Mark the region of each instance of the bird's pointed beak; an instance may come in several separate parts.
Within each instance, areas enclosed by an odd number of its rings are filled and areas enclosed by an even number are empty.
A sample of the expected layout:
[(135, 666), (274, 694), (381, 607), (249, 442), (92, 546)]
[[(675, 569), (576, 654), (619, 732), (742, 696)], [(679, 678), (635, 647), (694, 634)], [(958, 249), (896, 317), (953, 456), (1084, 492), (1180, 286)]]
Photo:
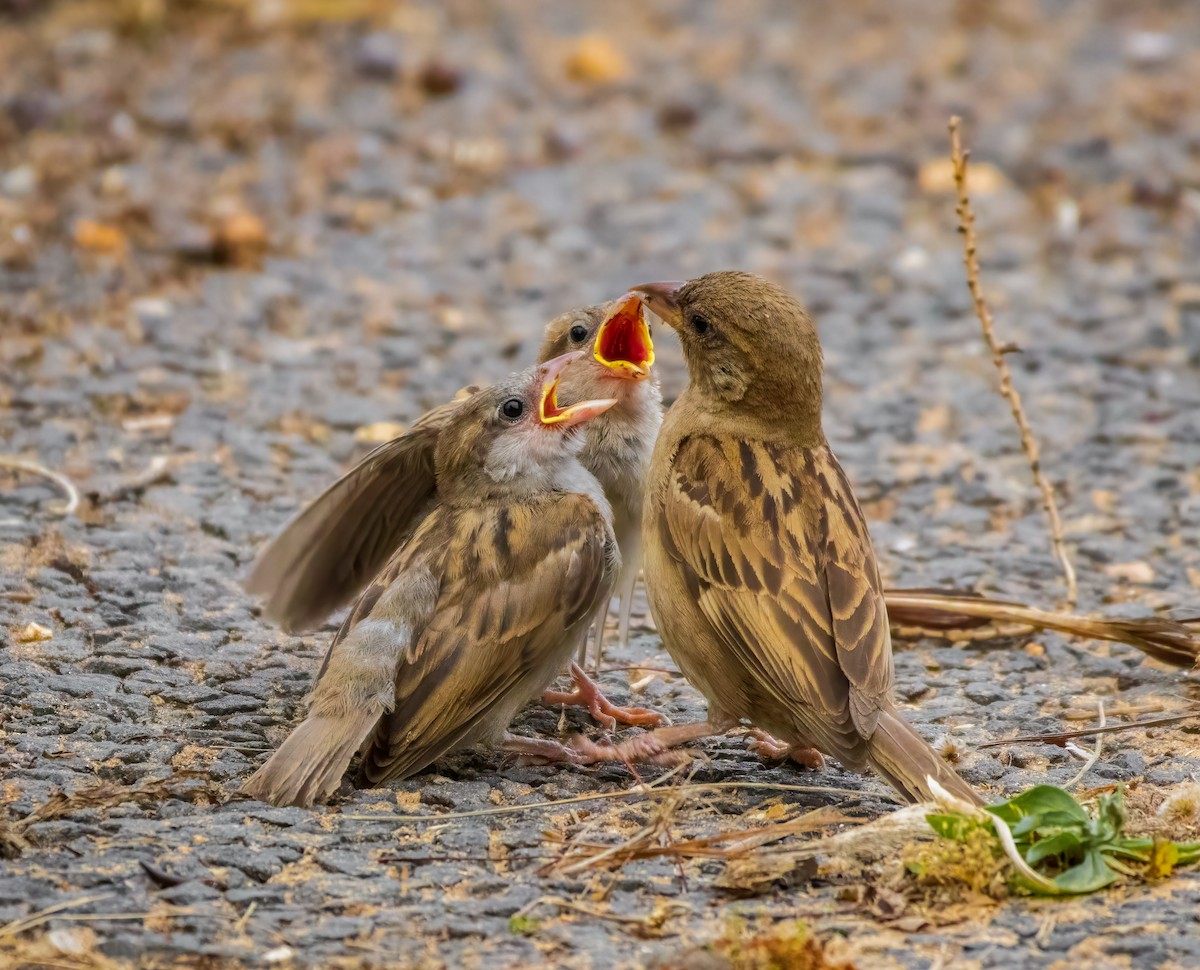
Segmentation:
[(563, 374), (569, 366), (584, 357), (584, 351), (574, 351), (549, 360), (541, 366), (542, 389), (539, 401), (539, 420), (542, 426), (564, 429), (582, 424), (602, 414), (617, 403), (617, 399), (599, 399), (582, 401), (565, 408), (560, 407), (557, 400), (557, 391)]
[(649, 328), (645, 320), (642, 295), (631, 292), (617, 300), (609, 314), (599, 327), (595, 339), (593, 353), (596, 360), (616, 376), (633, 380), (644, 380), (650, 376), (650, 371), (655, 359), (654, 347)]
[(678, 331), (682, 321), (679, 304), (679, 293), (685, 284), (679, 281), (671, 281), (642, 284), (631, 288), (630, 293), (640, 295), (646, 306), (669, 326)]

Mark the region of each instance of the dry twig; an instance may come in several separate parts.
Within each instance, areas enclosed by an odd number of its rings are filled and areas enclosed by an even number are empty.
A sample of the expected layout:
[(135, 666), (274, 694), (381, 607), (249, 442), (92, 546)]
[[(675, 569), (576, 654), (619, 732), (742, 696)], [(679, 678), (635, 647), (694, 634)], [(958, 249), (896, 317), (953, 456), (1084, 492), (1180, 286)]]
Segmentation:
[(1021, 743), (1044, 743), (1064, 747), (1069, 739), (1115, 733), (1138, 729), (1172, 724), (1195, 718), (1200, 717), (1200, 709), (1190, 712), (1143, 721), (1064, 732), (1059, 732), (1027, 736), (1022, 736), (984, 743), (977, 746), (979, 750)]
[(1011, 373), (1004, 356), (1007, 348), (1000, 344), (995, 334), (992, 316), (981, 289), (974, 216), (967, 187), (967, 171), (969, 152), (962, 149), (959, 132), (961, 119), (955, 115), (949, 122), (954, 180), (957, 197), (956, 211), (959, 221), (959, 231), (963, 234), (964, 256), (968, 285), (985, 340), (1000, 378), (1000, 391), (1007, 401), (1019, 429), (1022, 447), (1028, 459), (1034, 480), (1041, 492), (1044, 506), (1049, 521), (1054, 552), (1063, 572), (1067, 588), (1066, 607), (1073, 608), (1078, 598), (1075, 573), (1065, 547), (1061, 521), (1052, 489), (1041, 469), (1039, 447), (1027, 419), (1018, 393), (1013, 385)]
[[(1069, 789), (1080, 783), (1089, 770), (1096, 764), (1100, 757), (1103, 749), (1103, 733), (1097, 733), (1094, 750), (1076, 775), (1062, 787)], [(1098, 728), (1104, 729), (1106, 722), (1103, 700), (1099, 700), (1098, 705)]]
[[(30, 846), (25, 834), (32, 825), (64, 817), (83, 809), (104, 809), (131, 802), (143, 805), (158, 803), (170, 798), (185, 800), (206, 799), (217, 803), (222, 795), (217, 785), (197, 772), (179, 771), (166, 777), (145, 779), (134, 786), (129, 786), (100, 781), (71, 793), (55, 792), (43, 803), (27, 815), (10, 823), (0, 822), (0, 858), (15, 858)], [(199, 781), (198, 785), (190, 785), (191, 781)]]
[(51, 510), (56, 514), (66, 517), (74, 513), (79, 504), (79, 496), (77, 490), (71, 481), (61, 474), (37, 463), (7, 455), (0, 455), (0, 466), (18, 471), (22, 471), (42, 477), (51, 481), (63, 491), (66, 496), (66, 503)]
[[(596, 793), (557, 800), (468, 811), (426, 815), (346, 814), (336, 817), (357, 821), (380, 821), (396, 824), (437, 823), (478, 817), (521, 813), (534, 810), (548, 810), (596, 800), (628, 798), (645, 795), (648, 789), (658, 786), (677, 770), (687, 765), (677, 765), (669, 774), (643, 786), (611, 792)], [(784, 791), (811, 794), (829, 794), (850, 797), (863, 797), (864, 791), (828, 786), (810, 786), (739, 781), (692, 783), (678, 787), (677, 791), (688, 793), (716, 790), (745, 790)]]
[(1200, 618), (1174, 619), (1162, 617), (1114, 618), (1090, 617), (1069, 612), (1047, 611), (1016, 602), (989, 598), (970, 593), (953, 591), (889, 589), (885, 591), (887, 610), (896, 635), (940, 636), (953, 640), (962, 639), (961, 634), (973, 634), (972, 639), (980, 637), (1024, 635), (1039, 630), (1050, 630), (1076, 637), (1125, 643), (1160, 661), (1177, 667), (1190, 668), (1200, 665)]

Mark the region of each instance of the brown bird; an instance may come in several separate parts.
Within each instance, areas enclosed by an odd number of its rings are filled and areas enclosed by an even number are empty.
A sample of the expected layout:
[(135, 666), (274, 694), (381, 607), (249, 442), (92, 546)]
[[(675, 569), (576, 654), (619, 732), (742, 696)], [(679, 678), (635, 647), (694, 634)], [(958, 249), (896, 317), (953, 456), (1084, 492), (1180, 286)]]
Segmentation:
[[(586, 443), (579, 459), (600, 481), (614, 512), (614, 529), (621, 551), (623, 566), (616, 590), (620, 600), (618, 627), (621, 644), (628, 645), (634, 588), (641, 569), (641, 525), (644, 488), (654, 444), (662, 421), (661, 393), (652, 373), (654, 347), (640, 298), (629, 295), (615, 302), (562, 314), (548, 326), (538, 360), (547, 360), (574, 349), (591, 347), (595, 359), (604, 366), (575, 374), (571, 392), (588, 396), (616, 397), (619, 403), (588, 427)], [(598, 667), (607, 608), (599, 610), (594, 630)], [(591, 384), (583, 383), (590, 373)]]
[(778, 737), (811, 764), (813, 747), (854, 770), (873, 768), (907, 799), (929, 798), (928, 775), (954, 794), (978, 803), (979, 797), (905, 720), (894, 704), (892, 648), (882, 587), (865, 520), (822, 430), (822, 354), (814, 325), (800, 305), (778, 286), (746, 273), (718, 272), (684, 283), (654, 283), (632, 289), (681, 337), (691, 383), (667, 413), (653, 453), (643, 524), (646, 583), (652, 612), (664, 643), (684, 674), (709, 699), (708, 723), (664, 728), (610, 749), (608, 758), (657, 756), (668, 746), (748, 722)]
[(355, 604), (333, 643), (312, 692), (307, 717), (243, 787), (248, 794), (273, 803), (308, 805), (337, 786), (354, 753), (362, 748), (361, 778), (371, 784), (411, 776), (450, 751), (486, 741), (545, 759), (586, 760), (554, 741), (507, 736), (506, 728), (520, 706), (546, 688), (563, 667), (597, 607), (610, 593), (621, 566), (609, 504), (597, 479), (578, 462), (584, 440), (579, 427), (614, 406), (615, 399), (585, 400), (563, 408), (556, 392), (566, 370), (584, 355), (572, 352), (462, 401), (441, 426), (433, 459), (438, 502)]
[[(438, 504), (433, 455), (444, 427), (479, 388), (463, 388), (454, 400), (425, 413), (407, 432), (380, 446), (301, 511), (259, 556), (245, 584), (248, 591), (265, 597), (265, 613), (289, 632), (309, 629), (356, 596)], [(616, 587), (620, 600), (620, 634), (627, 643), (633, 590), (639, 572), (642, 490), (661, 416), (661, 394), (651, 374), (655, 351), (639, 298), (634, 297), (608, 304), (584, 307), (559, 315), (548, 325), (538, 360), (547, 361), (567, 352), (587, 349), (602, 366), (573, 369), (569, 383), (559, 390), (564, 400), (613, 397), (618, 403), (589, 424), (580, 461), (601, 482), (614, 513), (614, 526), (624, 565)], [(572, 665), (574, 692), (547, 692), (547, 704), (583, 704), (601, 724), (611, 728), (616, 721), (649, 726), (663, 720), (655, 711), (612, 705), (579, 665)], [(598, 608), (595, 626), (599, 645), (609, 600)], [(586, 627), (579, 638), (586, 643)]]

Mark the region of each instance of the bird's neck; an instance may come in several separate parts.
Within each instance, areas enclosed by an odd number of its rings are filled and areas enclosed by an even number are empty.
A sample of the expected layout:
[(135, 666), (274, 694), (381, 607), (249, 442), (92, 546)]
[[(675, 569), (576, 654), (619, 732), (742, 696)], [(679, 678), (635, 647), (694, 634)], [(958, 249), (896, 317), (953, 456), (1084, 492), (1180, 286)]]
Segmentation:
[(732, 436), (739, 439), (775, 442), (796, 448), (816, 448), (826, 443), (821, 421), (821, 398), (817, 395), (782, 406), (747, 398), (734, 404), (714, 399), (689, 387), (679, 397), (667, 412), (660, 437), (702, 433)]

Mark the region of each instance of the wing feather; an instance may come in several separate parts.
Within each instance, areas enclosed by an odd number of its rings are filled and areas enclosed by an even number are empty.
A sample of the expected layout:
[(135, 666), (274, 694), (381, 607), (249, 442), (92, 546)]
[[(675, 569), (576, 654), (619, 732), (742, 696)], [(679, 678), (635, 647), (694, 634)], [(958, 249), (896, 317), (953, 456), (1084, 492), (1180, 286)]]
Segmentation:
[[(450, 528), (429, 540), (441, 543), (441, 591), (432, 616), (397, 671), (395, 708), (381, 720), (364, 756), (363, 773), (371, 783), (411, 775), (457, 747), (503, 730), (519, 706), (547, 686), (568, 658), (576, 642), (574, 631), (609, 593), (615, 578), (612, 530), (592, 501), (582, 495), (556, 495), (531, 505), (506, 509), (507, 527), (497, 530), (498, 511), (440, 510), (434, 515), (455, 518)], [(424, 541), (424, 526), (412, 543)], [(473, 541), (454, 541), (454, 537), (470, 537)]]
[(460, 398), (429, 411), (401, 436), (379, 446), (299, 513), (259, 556), (245, 584), (248, 591), (265, 597), (265, 612), (290, 633), (311, 628), (355, 596), (383, 567), (430, 510), (436, 489), (434, 458), (438, 437), (461, 403), (476, 389), (466, 388)]
[(844, 475), (828, 448), (796, 449), (755, 441), (723, 441), (706, 435), (686, 439), (676, 451), (659, 525), (660, 534), (726, 658), (745, 672), (738, 682), (753, 684), (751, 703), (792, 711), (811, 738), (834, 754), (859, 748), (859, 737), (873, 734), (880, 699), (886, 697), (892, 682), (891, 647), (880, 581), (864, 520)]

